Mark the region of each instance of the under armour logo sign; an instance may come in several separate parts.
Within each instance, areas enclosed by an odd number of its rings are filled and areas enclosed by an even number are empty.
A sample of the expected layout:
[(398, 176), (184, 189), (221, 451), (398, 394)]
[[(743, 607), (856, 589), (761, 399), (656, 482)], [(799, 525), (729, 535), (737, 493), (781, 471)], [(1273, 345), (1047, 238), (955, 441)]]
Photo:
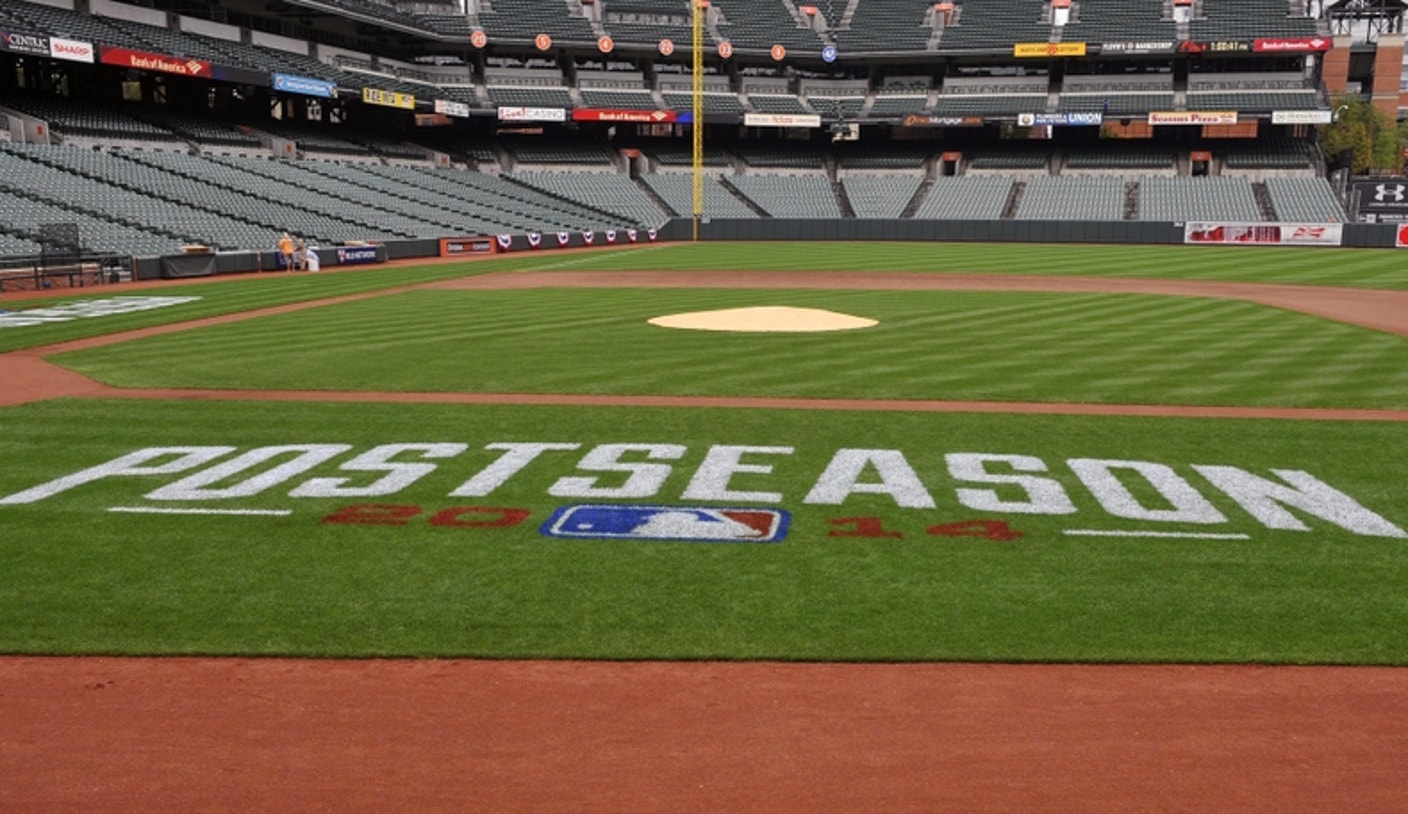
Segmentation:
[(1379, 184), (1375, 186), (1375, 192), (1374, 199), (1379, 202), (1385, 202), (1389, 201), (1402, 203), (1408, 196), (1408, 187), (1402, 184)]

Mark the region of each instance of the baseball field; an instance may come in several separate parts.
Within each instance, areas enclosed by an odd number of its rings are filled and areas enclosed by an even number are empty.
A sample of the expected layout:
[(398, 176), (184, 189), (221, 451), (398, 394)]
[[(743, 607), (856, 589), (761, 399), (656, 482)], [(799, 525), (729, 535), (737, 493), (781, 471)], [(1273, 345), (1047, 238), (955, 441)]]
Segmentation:
[[(0, 700), (0, 809), (143, 810), (153, 798), (176, 808), (337, 810), (1332, 810), (1357, 800), (1366, 811), (1408, 806), (1398, 774), (1408, 748), (1408, 266), (1393, 250), (785, 243), (666, 244), (187, 283), (131, 284), (0, 301), (0, 472)], [(740, 321), (705, 331), (657, 326), (654, 318), (743, 309), (862, 317), (865, 327), (820, 331)]]

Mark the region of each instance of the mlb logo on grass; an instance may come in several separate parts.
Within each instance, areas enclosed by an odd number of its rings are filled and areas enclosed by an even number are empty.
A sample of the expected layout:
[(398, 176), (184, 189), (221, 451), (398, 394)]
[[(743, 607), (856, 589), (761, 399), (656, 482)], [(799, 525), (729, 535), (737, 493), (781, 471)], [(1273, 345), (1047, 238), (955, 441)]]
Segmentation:
[(775, 543), (785, 539), (790, 519), (789, 513), (781, 509), (680, 507), (578, 504), (559, 508), (539, 529), (544, 536), (572, 539), (609, 539), (731, 543)]

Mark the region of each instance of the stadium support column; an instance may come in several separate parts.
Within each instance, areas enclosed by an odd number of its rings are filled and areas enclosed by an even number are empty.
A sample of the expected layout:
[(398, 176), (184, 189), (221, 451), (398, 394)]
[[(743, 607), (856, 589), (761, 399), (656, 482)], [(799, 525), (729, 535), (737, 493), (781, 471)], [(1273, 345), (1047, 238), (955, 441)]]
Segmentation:
[(1351, 48), (1353, 43), (1352, 37), (1345, 35), (1336, 35), (1333, 39), (1333, 48), (1321, 57), (1321, 76), (1327, 90), (1332, 97), (1346, 95), (1348, 90)]
[(702, 169), (703, 165), (703, 46), (704, 0), (692, 0), (692, 38), (693, 42), (692, 59), (692, 196), (692, 239), (697, 242), (699, 237), (699, 223), (703, 207)]
[(1372, 103), (1392, 121), (1397, 121), (1400, 96), (1401, 78), (1404, 54), (1404, 34), (1385, 34), (1379, 36), (1376, 49)]

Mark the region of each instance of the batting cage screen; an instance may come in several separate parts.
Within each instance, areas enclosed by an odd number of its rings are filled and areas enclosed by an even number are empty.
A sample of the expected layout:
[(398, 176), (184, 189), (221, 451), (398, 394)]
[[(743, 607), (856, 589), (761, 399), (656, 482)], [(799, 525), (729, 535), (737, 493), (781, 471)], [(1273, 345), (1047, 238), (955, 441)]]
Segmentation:
[(77, 264), (80, 260), (82, 253), (79, 225), (75, 222), (41, 224), (38, 229), (41, 247), (41, 267), (46, 269), (58, 266), (69, 266)]

